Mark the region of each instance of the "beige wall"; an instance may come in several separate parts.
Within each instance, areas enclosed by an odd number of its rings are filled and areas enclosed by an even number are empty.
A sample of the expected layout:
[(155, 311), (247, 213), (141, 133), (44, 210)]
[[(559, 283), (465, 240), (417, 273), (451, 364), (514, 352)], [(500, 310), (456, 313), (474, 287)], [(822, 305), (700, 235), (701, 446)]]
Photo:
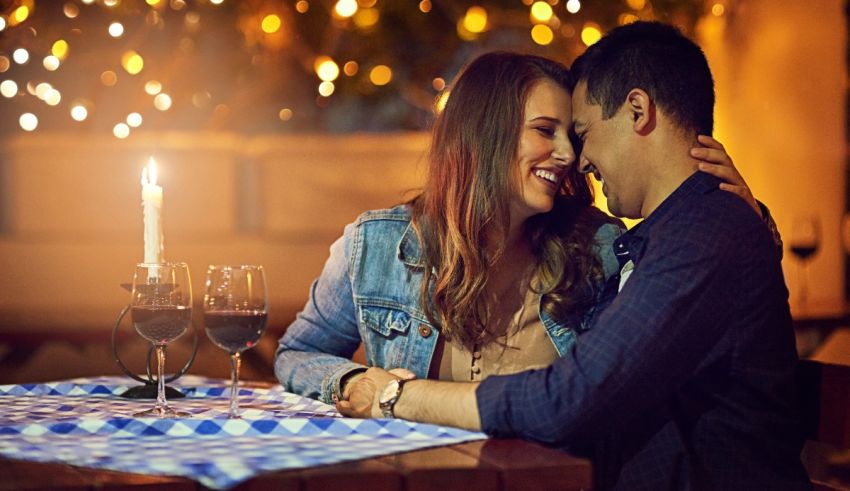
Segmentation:
[(275, 136), (244, 138), (226, 134), (137, 134), (125, 142), (106, 137), (84, 138), (62, 134), (36, 133), (19, 135), (4, 143), (0, 157), (0, 193), (4, 204), (0, 235), (0, 330), (27, 327), (43, 329), (110, 328), (129, 296), (118, 284), (131, 282), (133, 265), (143, 259), (143, 245), (140, 174), (151, 153), (159, 163), (159, 180), (164, 192), (163, 221), (166, 260), (186, 261), (190, 265), (196, 301), (202, 299), (205, 268), (210, 263), (258, 263), (266, 265), (272, 305), (270, 320), (277, 328), (307, 297), (309, 286), (327, 258), (328, 247), (363, 210), (395, 205), (422, 182), (427, 134), (407, 134), (334, 136)]
[[(846, 147), (845, 143), (846, 23), (842, 0), (817, 0), (806, 2), (748, 0), (732, 3), (732, 14), (721, 19), (711, 18), (701, 24), (700, 37), (714, 72), (717, 89), (716, 135), (723, 141), (757, 196), (770, 206), (788, 244), (792, 218), (804, 213), (818, 214), (823, 228), (822, 249), (812, 261), (809, 273), (811, 298), (815, 302), (841, 298), (843, 294), (843, 255), (839, 233), (844, 201)], [(783, 264), (793, 299), (798, 287), (796, 266), (787, 249)]]

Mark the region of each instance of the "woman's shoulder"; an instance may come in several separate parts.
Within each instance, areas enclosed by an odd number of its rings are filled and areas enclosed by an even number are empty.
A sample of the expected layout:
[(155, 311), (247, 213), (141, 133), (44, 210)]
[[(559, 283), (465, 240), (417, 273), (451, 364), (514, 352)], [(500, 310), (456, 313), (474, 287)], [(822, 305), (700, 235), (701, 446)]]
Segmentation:
[(371, 223), (380, 222), (396, 222), (407, 225), (411, 219), (411, 209), (409, 204), (402, 204), (391, 208), (377, 209), (367, 211), (358, 216), (354, 224), (357, 228)]
[(595, 231), (596, 240), (602, 239), (606, 241), (612, 241), (621, 235), (627, 229), (621, 220), (611, 216), (594, 206), (589, 206), (583, 211), (581, 219), (588, 224), (589, 228)]

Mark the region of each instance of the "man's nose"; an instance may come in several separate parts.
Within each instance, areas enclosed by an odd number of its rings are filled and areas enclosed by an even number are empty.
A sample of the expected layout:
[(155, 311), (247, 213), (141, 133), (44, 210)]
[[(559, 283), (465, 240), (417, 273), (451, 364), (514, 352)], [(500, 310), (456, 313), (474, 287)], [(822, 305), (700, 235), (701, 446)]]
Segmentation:
[(571, 143), (567, 137), (560, 138), (556, 141), (554, 150), (552, 154), (553, 158), (564, 166), (568, 166), (575, 162), (576, 157), (575, 152)]

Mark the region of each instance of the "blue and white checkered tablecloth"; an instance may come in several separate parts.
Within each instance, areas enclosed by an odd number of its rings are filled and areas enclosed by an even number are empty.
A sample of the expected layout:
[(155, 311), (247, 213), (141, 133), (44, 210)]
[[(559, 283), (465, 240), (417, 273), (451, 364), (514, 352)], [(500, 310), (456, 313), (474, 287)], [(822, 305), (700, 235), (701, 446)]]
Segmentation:
[(132, 414), (152, 406), (154, 401), (119, 398), (118, 394), (137, 383), (126, 377), (99, 377), (42, 384), (0, 385), (0, 457), (45, 462), (60, 462), (73, 465), (147, 474), (183, 476), (194, 479), (211, 488), (226, 489), (263, 472), (309, 467), (483, 439), (486, 435), (452, 428), (394, 420), (363, 420), (343, 418), (331, 406), (275, 388), (243, 388), (239, 391), (242, 419), (228, 420), (229, 394), (228, 381), (191, 376), (186, 376), (172, 384), (188, 397), (168, 401), (173, 408), (193, 414), (191, 418), (169, 419), (133, 418)]

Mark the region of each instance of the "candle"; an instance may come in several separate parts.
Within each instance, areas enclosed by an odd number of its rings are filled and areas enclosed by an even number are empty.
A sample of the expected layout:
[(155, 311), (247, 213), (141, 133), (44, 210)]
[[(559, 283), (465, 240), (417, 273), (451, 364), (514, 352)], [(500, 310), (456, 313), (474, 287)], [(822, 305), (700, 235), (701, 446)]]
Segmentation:
[(157, 178), (156, 164), (152, 156), (142, 172), (141, 182), (142, 186), (142, 202), (144, 217), (144, 263), (163, 263), (163, 236), (161, 222), (162, 194), (162, 187), (156, 184)]

